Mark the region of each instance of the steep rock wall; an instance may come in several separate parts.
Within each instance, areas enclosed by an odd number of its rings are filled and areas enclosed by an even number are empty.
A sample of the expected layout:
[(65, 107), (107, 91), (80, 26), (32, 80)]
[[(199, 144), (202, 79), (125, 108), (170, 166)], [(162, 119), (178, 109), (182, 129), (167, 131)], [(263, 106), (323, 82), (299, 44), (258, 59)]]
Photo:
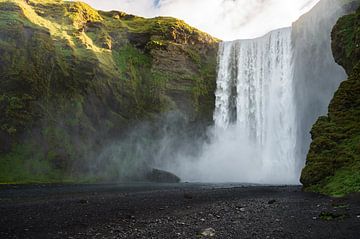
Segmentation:
[(343, 66), (349, 76), (347, 80), (341, 83), (330, 104), (328, 116), (320, 117), (313, 127), (311, 133), (312, 137), (312, 141), (305, 168), (302, 173), (301, 180), (306, 190), (319, 192), (337, 196), (360, 191), (360, 73), (360, 50), (360, 33), (359, 29), (360, 23), (360, 9), (355, 13), (342, 17), (337, 23), (332, 32), (332, 48), (336, 62)]
[(59, 178), (64, 172), (70, 175), (76, 174), (77, 165), (81, 165), (95, 157), (96, 153), (110, 139), (122, 137), (122, 132), (139, 121), (156, 121), (164, 112), (177, 111), (190, 123), (204, 125), (211, 123), (214, 104), (214, 96), (216, 76), (216, 59), (218, 40), (189, 26), (182, 21), (172, 18), (158, 17), (150, 20), (116, 11), (108, 12), (96, 11), (84, 3), (55, 0), (30, 0), (29, 2), (21, 0), (0, 0), (0, 166), (4, 172), (0, 174), (0, 181), (15, 181), (36, 178)]
[(297, 118), (297, 124), (296, 157), (300, 168), (304, 167), (304, 160), (308, 152), (311, 141), (311, 137), (310, 132), (311, 128), (316, 121), (318, 117), (327, 113), (327, 108), (335, 92), (338, 88), (341, 82), (348, 78), (343, 68), (336, 63), (332, 54), (331, 47), (331, 31), (337, 20), (342, 16), (354, 11), (359, 5), (360, 1), (346, 0), (322, 0), (309, 12), (304, 15), (297, 21), (293, 24), (292, 37), (294, 56), (293, 55), (294, 75), (294, 91), (295, 95)]

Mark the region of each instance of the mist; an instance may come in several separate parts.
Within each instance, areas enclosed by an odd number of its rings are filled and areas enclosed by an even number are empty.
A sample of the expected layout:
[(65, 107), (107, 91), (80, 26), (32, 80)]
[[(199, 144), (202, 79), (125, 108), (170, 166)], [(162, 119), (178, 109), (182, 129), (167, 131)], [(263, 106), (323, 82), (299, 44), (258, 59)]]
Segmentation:
[[(214, 124), (206, 129), (197, 127), (184, 115), (179, 112), (168, 113), (150, 122), (143, 122), (135, 126), (119, 140), (108, 145), (99, 157), (97, 166), (110, 165), (104, 172), (114, 171), (117, 180), (138, 179), (153, 167), (174, 173), (186, 182), (230, 182), (269, 184), (300, 184), (299, 179), (301, 170), (305, 163), (306, 151), (310, 143), (309, 133), (318, 116), (325, 114), (330, 100), (339, 83), (346, 78), (343, 71), (335, 62), (331, 54), (330, 41), (330, 32), (337, 17), (345, 14), (335, 0), (328, 0), (318, 5), (309, 15), (317, 18), (310, 17), (307, 23), (301, 20), (295, 23), (293, 27), (275, 30), (261, 37), (250, 40), (241, 40), (220, 43), (216, 99), (214, 118)], [(315, 49), (321, 53), (314, 64), (307, 64), (314, 59), (311, 55), (304, 55), (308, 49)], [(261, 8), (260, 3), (252, 2), (251, 7), (263, 13), (267, 11)], [(176, 1), (159, 1), (157, 7), (161, 8)], [(331, 11), (327, 12), (323, 9), (328, 4), (332, 6)], [(301, 6), (303, 10), (311, 3), (308, 1)], [(301, 95), (306, 92), (305, 100)], [(324, 82), (335, 82), (329, 85)], [(250, 10), (249, 17), (253, 17)]]
[(347, 76), (343, 68), (335, 62), (331, 47), (331, 32), (335, 24), (340, 17), (346, 14), (349, 10), (345, 5), (345, 8), (340, 0), (323, 0), (316, 5), (313, 10), (302, 17), (292, 26), (293, 61), (296, 66), (294, 69), (294, 84), (297, 116), (298, 122), (297, 145), (296, 150), (297, 157), (301, 159), (299, 167), (305, 166), (305, 159), (309, 149), (311, 141), (311, 136), (310, 132), (312, 127), (320, 116), (327, 114), (329, 104), (340, 84)]
[(157, 116), (155, 119), (136, 123), (125, 132), (119, 138), (108, 143), (103, 149), (92, 166), (93, 174), (106, 178), (107, 180), (124, 182), (131, 181), (146, 181), (145, 175), (153, 169), (167, 170), (173, 173), (177, 173), (180, 171), (174, 168), (183, 158), (197, 160), (202, 153), (203, 146), (208, 139), (207, 130), (203, 127), (199, 127), (190, 122), (186, 115), (178, 111), (173, 111)]
[[(292, 75), (291, 52), (291, 27), (275, 30), (263, 37), (251, 40), (240, 40), (232, 42), (224, 42), (220, 44), (216, 98), (216, 105), (214, 115), (215, 125), (211, 128), (212, 142), (203, 146), (202, 153), (198, 160), (180, 159), (177, 167), (178, 173), (184, 178), (191, 181), (212, 182), (234, 182), (268, 184), (299, 184), (299, 177), (301, 169), (296, 167), (295, 149), (296, 125)], [(183, 164), (187, 161), (191, 162)]]

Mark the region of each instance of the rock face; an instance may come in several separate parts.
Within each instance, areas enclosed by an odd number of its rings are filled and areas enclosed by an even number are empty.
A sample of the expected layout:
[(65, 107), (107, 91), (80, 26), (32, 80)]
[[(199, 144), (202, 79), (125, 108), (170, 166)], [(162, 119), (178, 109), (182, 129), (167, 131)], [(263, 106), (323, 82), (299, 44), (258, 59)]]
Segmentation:
[[(146, 19), (116, 11), (108, 12), (96, 11), (84, 3), (55, 0), (31, 0), (28, 5), (26, 1), (12, 0), (8, 1), (0, 0), (0, 168), (7, 171), (0, 174), (0, 181), (17, 181), (10, 175), (19, 175), (23, 179), (38, 174), (40, 178), (61, 175), (65, 172), (75, 175), (77, 166), (86, 164), (96, 153), (108, 139), (119, 137), (128, 126), (138, 121), (155, 120), (164, 112), (177, 111), (184, 115), (189, 123), (206, 125), (211, 121), (215, 98), (214, 94), (216, 82), (216, 60), (218, 40), (176, 19), (161, 17)], [(53, 169), (57, 172), (49, 174)]]
[(329, 104), (335, 92), (343, 81), (347, 78), (346, 73), (342, 67), (335, 63), (331, 48), (331, 41), (330, 37), (332, 29), (339, 18), (356, 10), (359, 4), (359, 0), (321, 0), (313, 9), (299, 18), (293, 25), (292, 30), (294, 77), (294, 88), (297, 126), (296, 153), (296, 157), (299, 163), (298, 168), (303, 168), (305, 159), (308, 152), (311, 141), (310, 130), (319, 117), (327, 114)]
[(356, 13), (342, 17), (337, 23), (332, 32), (332, 49), (336, 62), (343, 66), (349, 76), (347, 80), (342, 83), (331, 102), (329, 108), (328, 116), (320, 117), (312, 129), (311, 134), (313, 139), (307, 159), (306, 166), (302, 173), (301, 180), (306, 190), (320, 192), (332, 195), (341, 195), (360, 191), (360, 33), (359, 29), (360, 25), (360, 9)]

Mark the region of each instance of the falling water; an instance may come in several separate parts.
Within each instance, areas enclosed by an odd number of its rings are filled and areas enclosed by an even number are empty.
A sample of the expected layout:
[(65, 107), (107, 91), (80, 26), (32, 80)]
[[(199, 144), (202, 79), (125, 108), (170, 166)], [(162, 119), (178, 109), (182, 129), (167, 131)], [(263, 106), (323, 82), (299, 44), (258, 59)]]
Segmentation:
[(343, 69), (335, 63), (331, 50), (331, 29), (339, 17), (356, 9), (359, 5), (359, 1), (352, 1), (347, 4), (339, 0), (322, 0), (308, 13), (295, 22), (292, 27), (273, 31), (263, 37), (251, 40), (241, 40), (221, 43), (218, 56), (218, 71), (216, 97), (214, 116), (215, 126), (209, 130), (211, 142), (205, 142), (199, 151), (201, 155), (193, 157), (183, 153), (176, 157), (176, 163), (166, 168), (179, 175), (184, 181), (208, 182), (232, 182), (278, 184), (299, 184), (299, 178), (311, 140), (309, 133), (313, 124), (320, 115), (326, 114), (328, 105), (335, 91), (342, 80), (346, 79), (346, 75)]
[(269, 177), (284, 182), (294, 182), (299, 174), (296, 168), (295, 149), (296, 133), (295, 110), (293, 88), (292, 65), (291, 28), (285, 28), (271, 32), (262, 38), (251, 40), (243, 40), (221, 43), (219, 53), (219, 64), (216, 97), (216, 106), (214, 117), (216, 127), (215, 131), (231, 130), (240, 136), (233, 139), (242, 147), (246, 146), (250, 147), (255, 151), (250, 155), (257, 158), (243, 158), (240, 151), (237, 160), (245, 160), (244, 164), (250, 165), (256, 163), (258, 171), (262, 171), (260, 178), (250, 180), (264, 183)]

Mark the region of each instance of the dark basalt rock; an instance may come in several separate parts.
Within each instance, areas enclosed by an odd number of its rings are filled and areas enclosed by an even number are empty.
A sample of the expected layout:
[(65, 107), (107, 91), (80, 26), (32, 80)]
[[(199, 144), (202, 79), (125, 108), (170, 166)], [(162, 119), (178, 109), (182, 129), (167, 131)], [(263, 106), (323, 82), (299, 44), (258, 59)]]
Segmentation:
[(157, 169), (152, 169), (145, 177), (145, 179), (151, 182), (164, 183), (178, 183), (181, 181), (180, 178), (172, 173), (165, 171)]
[(135, 47), (139, 49), (144, 50), (146, 46), (150, 40), (151, 36), (150, 33), (138, 33), (128, 32), (127, 36), (130, 43), (135, 46)]

